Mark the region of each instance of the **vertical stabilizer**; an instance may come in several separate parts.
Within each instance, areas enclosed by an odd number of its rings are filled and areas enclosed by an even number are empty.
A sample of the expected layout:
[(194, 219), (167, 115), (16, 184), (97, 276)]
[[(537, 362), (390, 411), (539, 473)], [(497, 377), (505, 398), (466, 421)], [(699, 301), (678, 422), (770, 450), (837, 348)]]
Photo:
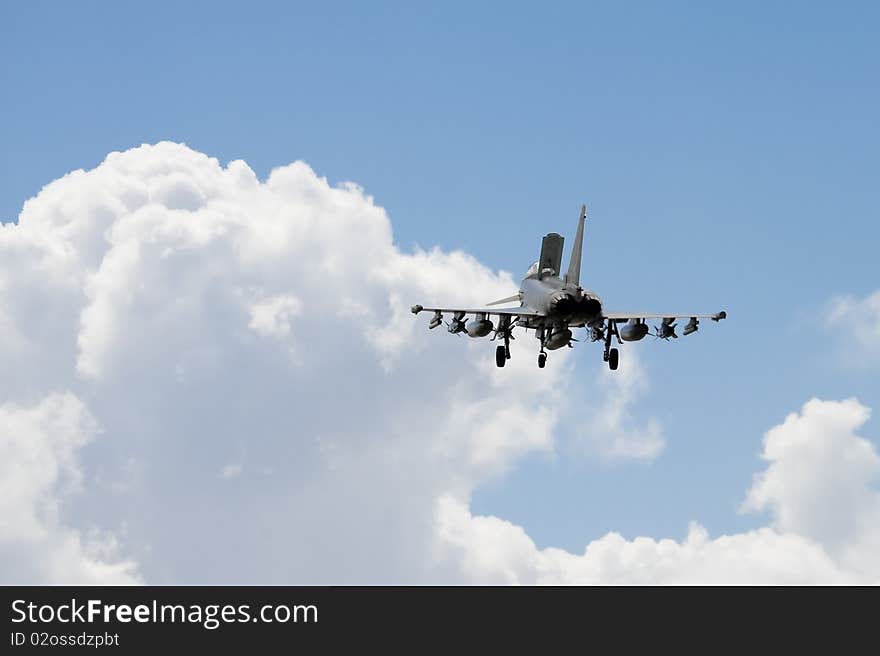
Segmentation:
[(587, 206), (583, 205), (580, 214), (576, 236), (573, 244), (568, 272), (565, 278), (565, 282), (577, 285), (581, 284), (579, 280), (581, 264), (584, 226)]

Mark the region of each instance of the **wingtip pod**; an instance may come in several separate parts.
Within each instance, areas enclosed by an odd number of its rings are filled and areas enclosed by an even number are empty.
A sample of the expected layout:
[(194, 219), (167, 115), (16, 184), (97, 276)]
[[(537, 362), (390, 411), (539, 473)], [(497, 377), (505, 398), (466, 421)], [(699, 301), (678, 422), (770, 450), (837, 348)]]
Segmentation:
[(727, 318), (727, 314), (726, 311), (721, 311), (711, 316), (711, 319), (716, 322)]
[(418, 304), (411, 306), (411, 311), (413, 314), (417, 314), (421, 312), (423, 310), (423, 306)]

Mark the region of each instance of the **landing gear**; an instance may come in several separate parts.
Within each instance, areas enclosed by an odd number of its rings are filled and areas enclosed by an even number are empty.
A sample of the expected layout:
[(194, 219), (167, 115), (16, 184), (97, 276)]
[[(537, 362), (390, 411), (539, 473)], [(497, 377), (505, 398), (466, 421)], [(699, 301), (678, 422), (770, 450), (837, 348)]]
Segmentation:
[(547, 357), (546, 353), (542, 351), (542, 352), (539, 353), (538, 358), (538, 367), (540, 368), (544, 368), (546, 364)]
[(609, 364), (609, 368), (613, 371), (618, 369), (619, 361), (619, 353), (617, 348), (611, 348), (612, 336), (617, 335), (619, 344), (620, 342), (620, 338), (615, 324), (613, 320), (609, 320), (608, 330), (605, 333), (605, 347), (603, 355), (603, 360)]
[(515, 339), (512, 333), (514, 325), (518, 319), (510, 320), (510, 316), (506, 317), (502, 316), (499, 320), (498, 326), (491, 339), (494, 340), (500, 337), (503, 339), (503, 345), (496, 346), (496, 363), (497, 367), (504, 367), (506, 360), (511, 359), (510, 346), (510, 341)]
[(610, 370), (614, 371), (618, 369), (619, 359), (619, 353), (617, 348), (611, 348), (608, 355), (608, 362)]

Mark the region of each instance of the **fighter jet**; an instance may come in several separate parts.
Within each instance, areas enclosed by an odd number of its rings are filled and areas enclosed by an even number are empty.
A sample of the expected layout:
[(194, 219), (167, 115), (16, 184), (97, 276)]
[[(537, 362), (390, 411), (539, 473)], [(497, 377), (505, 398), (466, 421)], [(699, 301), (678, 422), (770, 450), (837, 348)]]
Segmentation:
[[(565, 275), (561, 273), (564, 237), (554, 232), (544, 236), (539, 259), (528, 270), (516, 295), (488, 303), (484, 308), (469, 308), (412, 306), (411, 311), (415, 314), (425, 311), (434, 313), (428, 327), (434, 329), (443, 323), (443, 314), (451, 314), (451, 321), (447, 324), (449, 333), (457, 334), (464, 333), (473, 338), (485, 337), (492, 333), (491, 340), (502, 339), (495, 352), (496, 365), (502, 368), (511, 356), (510, 349), (514, 328), (534, 331), (541, 345), (537, 363), (539, 368), (544, 368), (547, 361), (547, 352), (571, 345), (575, 340), (571, 329), (585, 327), (589, 341), (604, 343), (603, 359), (611, 370), (618, 370), (619, 350), (612, 345), (614, 338), (619, 346), (625, 341), (639, 341), (649, 334), (664, 340), (676, 339), (676, 320), (688, 319), (682, 332), (685, 336), (697, 332), (701, 318), (717, 322), (726, 318), (726, 311), (710, 314), (639, 313), (606, 311), (603, 302), (597, 294), (580, 286), (580, 274), (586, 206), (582, 206), (568, 269)], [(661, 320), (651, 333), (647, 320)], [(520, 303), (515, 307), (496, 307), (513, 302)], [(490, 318), (497, 317), (497, 324)]]

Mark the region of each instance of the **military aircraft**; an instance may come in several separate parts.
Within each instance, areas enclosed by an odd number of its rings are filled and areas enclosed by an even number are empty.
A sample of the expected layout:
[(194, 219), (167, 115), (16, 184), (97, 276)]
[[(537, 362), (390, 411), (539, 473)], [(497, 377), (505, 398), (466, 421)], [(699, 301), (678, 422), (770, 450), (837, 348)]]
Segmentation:
[[(649, 334), (664, 340), (676, 338), (676, 319), (689, 319), (682, 332), (685, 336), (697, 332), (700, 318), (717, 322), (727, 317), (724, 310), (713, 314), (692, 314), (617, 312), (606, 311), (602, 301), (596, 293), (580, 286), (580, 274), (586, 206), (582, 206), (567, 273), (560, 278), (564, 238), (556, 233), (548, 233), (543, 239), (539, 260), (528, 269), (517, 294), (489, 303), (484, 308), (440, 308), (415, 305), (410, 309), (415, 315), (425, 310), (434, 313), (428, 327), (432, 330), (442, 324), (444, 312), (452, 315), (447, 331), (454, 334), (465, 333), (473, 339), (493, 334), (491, 340), (501, 338), (504, 342), (496, 347), (496, 365), (502, 368), (510, 357), (510, 345), (515, 327), (533, 331), (541, 346), (538, 358), (538, 368), (545, 368), (548, 351), (571, 345), (575, 340), (571, 328), (586, 327), (590, 342), (604, 341), (603, 359), (611, 370), (618, 370), (619, 351), (611, 345), (615, 337), (619, 346), (625, 341), (639, 341)], [(652, 334), (646, 322), (649, 318), (662, 320)], [(520, 302), (516, 307), (495, 307), (511, 302)], [(470, 321), (465, 322), (467, 315), (474, 315)], [(497, 326), (491, 319), (497, 315)]]

